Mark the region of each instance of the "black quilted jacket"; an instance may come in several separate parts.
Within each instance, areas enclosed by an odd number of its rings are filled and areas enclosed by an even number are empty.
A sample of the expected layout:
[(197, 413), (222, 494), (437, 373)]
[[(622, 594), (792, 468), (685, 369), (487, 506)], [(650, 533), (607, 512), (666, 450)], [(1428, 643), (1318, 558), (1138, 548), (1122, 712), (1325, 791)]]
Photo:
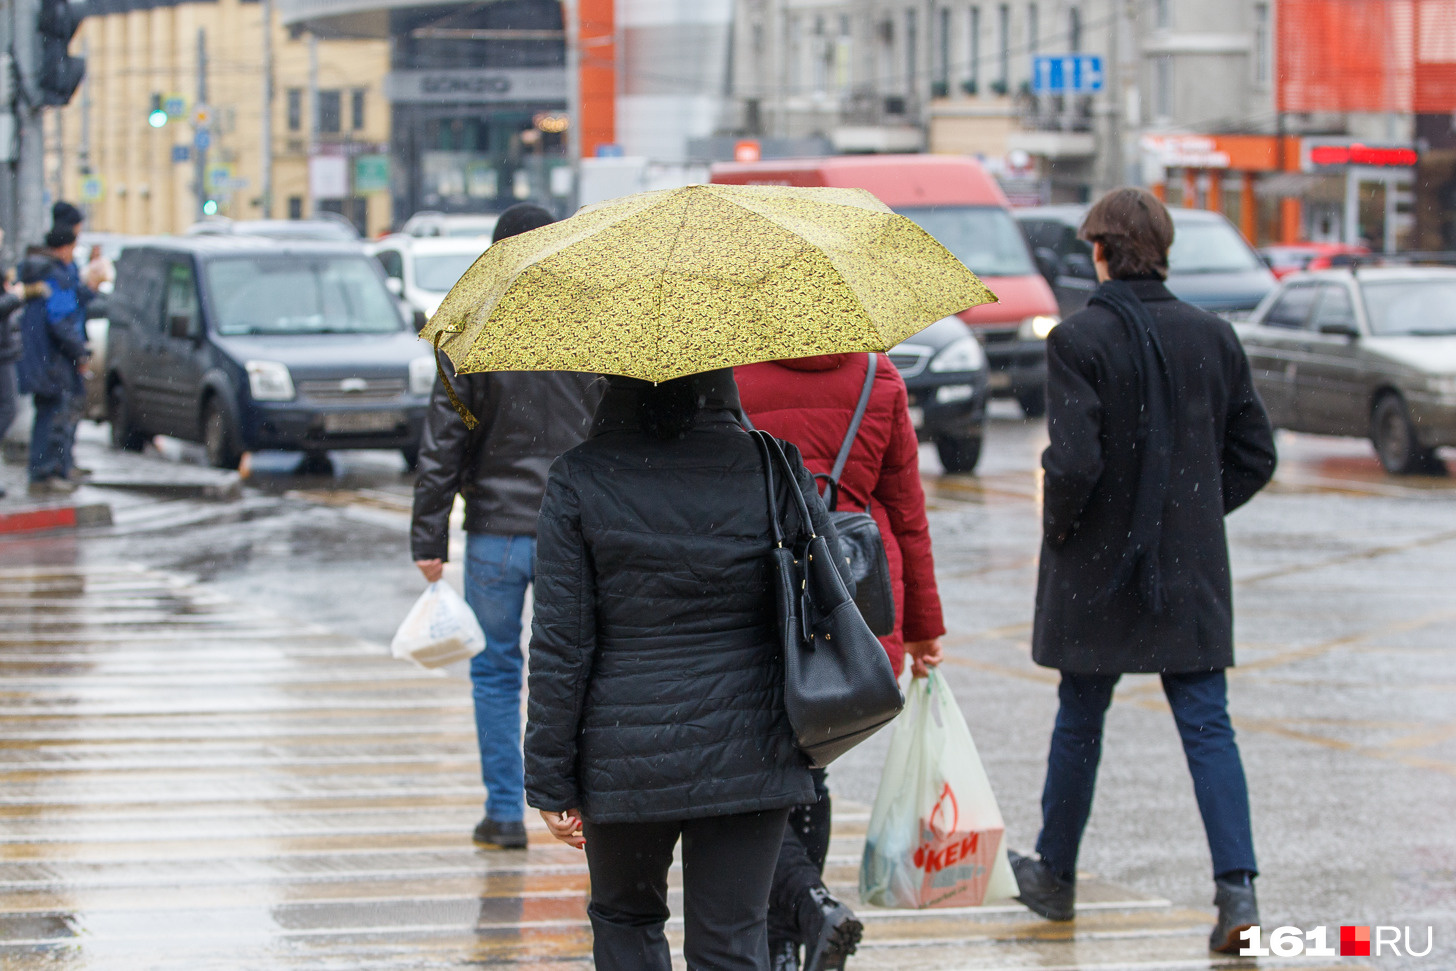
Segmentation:
[[(761, 460), (753, 439), (738, 426), (736, 388), (725, 370), (698, 425), (677, 441), (661, 442), (636, 429), (636, 394), (617, 385), (607, 391), (587, 441), (563, 455), (551, 469), (539, 522), (525, 754), (526, 791), (530, 806), (549, 811), (577, 808), (592, 822), (659, 821), (767, 810), (813, 801), (812, 782), (783, 710), (781, 650), (775, 641), (769, 567), (770, 534)], [(787, 445), (819, 532), (837, 542), (799, 453)]]

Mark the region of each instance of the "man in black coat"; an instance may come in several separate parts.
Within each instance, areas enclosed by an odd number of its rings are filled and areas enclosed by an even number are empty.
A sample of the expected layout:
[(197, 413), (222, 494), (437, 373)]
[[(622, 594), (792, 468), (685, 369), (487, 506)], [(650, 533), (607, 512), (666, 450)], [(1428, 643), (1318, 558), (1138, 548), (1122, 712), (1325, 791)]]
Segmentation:
[(1033, 638), (1035, 662), (1061, 670), (1060, 703), (1048, 761), (1037, 859), (1012, 854), (1024, 904), (1051, 920), (1073, 917), (1077, 853), (1093, 797), (1105, 713), (1120, 674), (1159, 673), (1183, 743), (1212, 855), (1219, 920), (1209, 945), (1220, 952), (1237, 952), (1242, 930), (1259, 922), (1252, 881), (1256, 874), (1246, 782), (1227, 711), (1225, 669), (1234, 664), (1230, 568), (1223, 518), (1267, 484), (1276, 465), (1272, 428), (1254, 388), (1245, 354), (1227, 321), (1177, 300), (1163, 284), (1174, 227), (1164, 205), (1145, 190), (1126, 188), (1108, 193), (1088, 212), (1081, 235), (1093, 244), (1100, 285), (1088, 307), (1066, 319), (1047, 339), (1049, 445), (1044, 453), (1044, 526)]
[[(449, 519), (457, 493), (464, 498), (466, 535), (465, 596), (486, 635), (487, 647), (470, 661), (482, 779), (487, 792), (485, 816), (473, 831), (476, 844), (490, 849), (520, 849), (526, 846), (520, 712), (523, 671), (522, 618), (526, 589), (533, 582), (537, 520), (550, 466), (557, 457), (585, 439), (602, 390), (595, 375), (567, 372), (488, 372), (454, 376), (452, 381), (464, 406), (480, 421), (477, 429), (467, 429), (440, 380), (436, 380), (420, 450), (411, 529), (412, 556), (427, 581), (439, 581), (448, 552)], [(504, 211), (495, 228), (493, 242), (546, 225), (554, 219), (539, 206), (521, 204)]]

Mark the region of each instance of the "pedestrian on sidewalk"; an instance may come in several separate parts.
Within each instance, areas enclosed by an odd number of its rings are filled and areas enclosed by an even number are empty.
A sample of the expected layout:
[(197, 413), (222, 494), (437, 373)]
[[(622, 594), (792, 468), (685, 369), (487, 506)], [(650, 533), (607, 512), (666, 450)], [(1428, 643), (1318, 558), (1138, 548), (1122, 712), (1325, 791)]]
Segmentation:
[(1078, 849), (1092, 804), (1106, 710), (1122, 673), (1158, 673), (1180, 734), (1212, 856), (1218, 921), (1209, 941), (1212, 950), (1234, 954), (1242, 930), (1259, 922), (1253, 881), (1257, 873), (1246, 781), (1227, 708), (1225, 670), (1234, 664), (1231, 583), (1224, 517), (1254, 496), (1272, 477), (1276, 459), (1270, 422), (1254, 389), (1245, 353), (1228, 322), (1176, 299), (1164, 284), (1174, 227), (1165, 206), (1144, 189), (1124, 188), (1109, 192), (1089, 210), (1080, 233), (1091, 245), (1100, 284), (1087, 307), (1064, 320), (1047, 339), (1049, 444), (1044, 453), (1043, 537), (1033, 636), (1033, 659), (1061, 672), (1060, 706), (1051, 740), (1036, 858), (1011, 854), (1023, 904), (1052, 921), (1073, 919)]
[[(19, 317), (22, 306), (27, 300), (44, 298), (49, 295), (49, 288), (43, 281), (26, 286), (13, 281), (8, 271), (4, 275), (4, 285), (0, 292), (0, 442), (4, 438), (17, 415), (19, 394), (16, 365), (22, 354)], [(0, 485), (0, 498), (6, 497), (6, 490)], [(5, 235), (0, 229), (0, 246), (3, 246)]]
[[(895, 630), (880, 639), (898, 676), (908, 652), (916, 677), (941, 661), (941, 636), (945, 634), (919, 469), (919, 450), (903, 378), (885, 355), (877, 359), (866, 409), (841, 475), (837, 493), (837, 509), (872, 512), (883, 538), (895, 602)], [(824, 769), (814, 769), (816, 800), (792, 809), (775, 875), (769, 914), (769, 942), (774, 971), (799, 968), (798, 947), (804, 946), (804, 971), (839, 968), (854, 949), (862, 926), (850, 910), (829, 892), (821, 879), (831, 831), (831, 805)], [(827, 476), (833, 469), (868, 377), (870, 354), (858, 353), (816, 356), (741, 366), (734, 370), (745, 414), (754, 426), (797, 445), (810, 472)]]
[(42, 282), (49, 293), (42, 299), (31, 299), (25, 306), (21, 319), (22, 353), (17, 370), (19, 391), (33, 395), (34, 411), (28, 466), (30, 494), (38, 496), (71, 494), (77, 486), (69, 478), (71, 440), (64, 429), (68, 414), (82, 388), (89, 357), (84, 338), (84, 309), (74, 272), (75, 233), (67, 228), (52, 228), (46, 237), (44, 253), (29, 255), (22, 265), (22, 284), (31, 287)]
[[(440, 379), (436, 380), (421, 442), (411, 529), (412, 556), (428, 583), (440, 580), (448, 553), (449, 519), (457, 494), (464, 498), (465, 598), (481, 623), (488, 646), (471, 660), (470, 668), (483, 784), (487, 792), (484, 816), (472, 834), (476, 844), (488, 849), (520, 849), (526, 847), (520, 717), (523, 673), (522, 616), (526, 592), (534, 578), (537, 519), (551, 462), (584, 439), (601, 392), (596, 376), (573, 372), (505, 371), (452, 375), (451, 383), (465, 407), (480, 421), (477, 429), (467, 429)], [(554, 218), (541, 207), (522, 203), (505, 210), (495, 227), (493, 242), (549, 224)]]
[[(814, 801), (813, 782), (784, 710), (782, 654), (767, 551), (772, 548), (760, 447), (740, 425), (740, 401), (730, 368), (660, 383), (612, 376), (587, 441), (564, 455), (552, 468), (541, 512), (526, 735), (527, 795), (558, 839), (585, 850), (591, 878), (590, 916), (597, 971), (671, 971), (666, 937), (668, 874), (677, 841), (682, 841), (686, 965), (716, 971), (767, 971), (766, 920), (770, 887), (790, 808)], [(796, 487), (809, 505), (815, 533), (839, 542), (812, 481), (792, 445), (785, 446), (798, 481), (779, 480), (781, 508)]]

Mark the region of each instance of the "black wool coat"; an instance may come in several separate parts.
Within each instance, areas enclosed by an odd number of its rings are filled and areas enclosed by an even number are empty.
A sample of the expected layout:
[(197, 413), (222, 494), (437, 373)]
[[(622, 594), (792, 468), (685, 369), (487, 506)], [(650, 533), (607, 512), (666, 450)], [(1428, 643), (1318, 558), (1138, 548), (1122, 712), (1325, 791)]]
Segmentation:
[(1045, 472), (1043, 526), (1032, 653), (1037, 664), (1077, 673), (1189, 673), (1223, 669), (1234, 664), (1231, 584), (1224, 516), (1250, 499), (1272, 476), (1276, 460), (1271, 424), (1254, 388), (1247, 359), (1231, 326), (1220, 318), (1176, 299), (1159, 280), (1127, 280), (1148, 310), (1167, 359), (1174, 396), (1171, 477), (1162, 512), (1159, 564), (1168, 606), (1155, 616), (1131, 581), (1108, 590), (1130, 532), (1141, 459), (1137, 430), (1141, 403), (1136, 366), (1137, 352), (1119, 318), (1106, 307), (1091, 305), (1065, 319), (1047, 338), (1049, 443), (1041, 461)]
[[(784, 711), (781, 647), (776, 641), (769, 554), (772, 545), (760, 452), (737, 422), (738, 400), (730, 372), (724, 371), (699, 423), (678, 440), (654, 440), (636, 427), (636, 394), (616, 384), (608, 389), (587, 441), (563, 455), (551, 469), (539, 521), (525, 753), (525, 789), (530, 806), (551, 812), (576, 807), (596, 823), (662, 821), (768, 810), (814, 801), (811, 778)], [(785, 443), (818, 533), (837, 539), (798, 451)], [(791, 484), (779, 477), (781, 509), (789, 509)]]

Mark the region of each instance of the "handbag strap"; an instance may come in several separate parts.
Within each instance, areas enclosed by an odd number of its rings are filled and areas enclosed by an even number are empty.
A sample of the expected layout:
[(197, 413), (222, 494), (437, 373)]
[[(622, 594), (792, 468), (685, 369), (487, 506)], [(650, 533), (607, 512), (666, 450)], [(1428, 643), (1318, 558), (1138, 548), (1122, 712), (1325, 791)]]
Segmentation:
[(868, 363), (863, 385), (857, 404), (833, 467), (828, 476), (816, 475), (816, 479), (825, 478), (830, 490), (828, 507), (830, 511), (836, 510), (841, 476), (846, 466), (864, 416), (867, 410), (877, 369), (878, 355), (872, 352), (868, 356)]
[(794, 498), (800, 525), (800, 533), (812, 539), (817, 537), (806, 501), (798, 485), (794, 471), (778, 440), (762, 430), (756, 430), (750, 433), (758, 445), (764, 462), (771, 526), (776, 546), (782, 547), (785, 541), (784, 530), (781, 523), (772, 468), (777, 463), (789, 485), (789, 491)]
[(763, 432), (755, 429), (749, 432), (756, 444), (762, 458), (772, 536), (776, 547), (783, 547), (783, 533), (779, 514), (773, 468), (774, 464), (766, 440), (768, 436)]

